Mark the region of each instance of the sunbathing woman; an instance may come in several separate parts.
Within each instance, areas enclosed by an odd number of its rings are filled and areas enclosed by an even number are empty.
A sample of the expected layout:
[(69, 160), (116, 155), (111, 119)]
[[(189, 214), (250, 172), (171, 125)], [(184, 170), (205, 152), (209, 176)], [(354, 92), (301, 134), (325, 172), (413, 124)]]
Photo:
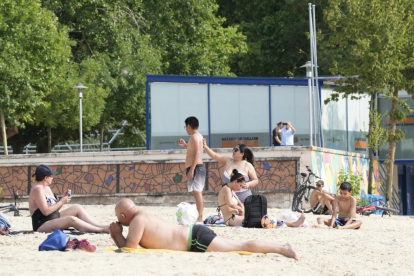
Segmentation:
[(72, 206), (60, 212), (59, 211), (63, 205), (69, 203), (71, 199), (70, 190), (67, 190), (63, 195), (61, 199), (54, 195), (50, 187), (53, 177), (53, 175), (58, 173), (52, 170), (46, 165), (39, 165), (36, 169), (34, 176), (36, 176), (36, 181), (32, 187), (29, 197), (29, 208), (32, 219), (33, 230), (39, 232), (52, 232), (57, 229), (63, 230), (72, 227), (80, 231), (89, 232), (109, 232), (109, 226), (100, 225), (94, 222), (84, 209), (79, 205)]
[(240, 190), (236, 192), (236, 194), (240, 201), (243, 203), (248, 196), (252, 195), (251, 188), (255, 187), (258, 183), (258, 180), (254, 166), (254, 156), (251, 150), (243, 144), (240, 144), (233, 149), (232, 157), (223, 156), (216, 153), (209, 148), (206, 144), (205, 138), (203, 141), (203, 146), (207, 154), (213, 159), (217, 161), (220, 165), (224, 167), (223, 178), (223, 183), (230, 183), (230, 176), (233, 170), (236, 169), (245, 176), (245, 181), (242, 186)]
[[(244, 218), (244, 206), (239, 199), (235, 196), (235, 192), (241, 189), (241, 188), (245, 183), (245, 176), (234, 169), (232, 175), (230, 179), (230, 183), (223, 184), (218, 196), (218, 211), (221, 211), (226, 225), (229, 226), (241, 226)], [(305, 221), (305, 217), (303, 213), (302, 213), (298, 220), (293, 222), (289, 222), (285, 221), (286, 226), (291, 227), (298, 227), (302, 225)]]

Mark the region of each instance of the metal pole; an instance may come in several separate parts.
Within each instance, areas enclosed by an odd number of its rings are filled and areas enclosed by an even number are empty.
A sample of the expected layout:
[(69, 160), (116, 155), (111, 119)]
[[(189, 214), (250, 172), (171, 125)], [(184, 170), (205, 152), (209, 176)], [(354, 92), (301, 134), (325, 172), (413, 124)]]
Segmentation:
[[(312, 78), (310, 77), (308, 77), (308, 89), (309, 107), (309, 127), (310, 131), (309, 136), (310, 146), (313, 146), (312, 137), (312, 133), (313, 129), (312, 125), (312, 88), (311, 84)], [(307, 69), (308, 71), (308, 68)]]
[[(309, 83), (308, 85), (310, 88), (309, 94), (310, 108), (310, 118), (311, 122), (310, 127), (310, 133), (312, 134), (313, 132), (313, 120), (312, 116), (313, 110), (312, 106), (313, 104), (313, 100), (312, 94), (314, 82), (313, 71), (314, 63), (313, 56), (314, 58), (313, 51), (314, 51), (313, 46), (313, 34), (312, 5), (311, 3), (308, 3), (309, 19), (309, 26), (310, 40), (311, 60), (311, 65), (310, 69), (312, 73), (311, 74), (310, 78), (311, 82), (309, 86)], [(314, 135), (310, 135), (310, 146), (314, 145), (313, 141), (313, 136)]]
[(80, 152), (83, 152), (82, 137), (82, 91), (83, 90), (79, 89), (79, 127), (80, 143)]
[(318, 72), (317, 51), (316, 28), (315, 11), (315, 5), (312, 5), (313, 9), (313, 29), (314, 36), (313, 34), (314, 40), (314, 52), (313, 50), (314, 56), (314, 62), (315, 66), (314, 68), (315, 72), (316, 86), (316, 94), (317, 104), (316, 108), (317, 112), (316, 118), (318, 123), (318, 129), (320, 133), (319, 136), (319, 146), (323, 146), (323, 135), (321, 121), (322, 117), (321, 102), (319, 94), (319, 83)]

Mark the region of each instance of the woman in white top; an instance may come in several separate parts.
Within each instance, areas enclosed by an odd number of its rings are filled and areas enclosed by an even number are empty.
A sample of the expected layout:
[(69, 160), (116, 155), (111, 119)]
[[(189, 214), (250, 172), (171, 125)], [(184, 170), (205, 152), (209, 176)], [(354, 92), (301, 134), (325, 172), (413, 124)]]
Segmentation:
[(218, 206), (217, 210), (219, 213), (222, 212), (225, 223), (228, 226), (241, 226), (244, 218), (244, 205), (240, 201), (236, 195), (235, 197), (235, 191), (241, 190), (241, 186), (245, 184), (244, 176), (235, 169), (230, 179), (229, 183), (223, 184), (218, 196)]
[(240, 144), (233, 149), (232, 157), (230, 157), (218, 154), (211, 150), (206, 144), (205, 138), (203, 141), (203, 146), (206, 152), (210, 157), (216, 161), (222, 166), (224, 167), (223, 178), (223, 183), (229, 183), (232, 172), (235, 168), (239, 172), (244, 175), (245, 181), (240, 190), (235, 193), (241, 202), (243, 203), (248, 196), (252, 195), (251, 188), (255, 187), (258, 184), (258, 180), (254, 166), (254, 156), (251, 150), (243, 144)]

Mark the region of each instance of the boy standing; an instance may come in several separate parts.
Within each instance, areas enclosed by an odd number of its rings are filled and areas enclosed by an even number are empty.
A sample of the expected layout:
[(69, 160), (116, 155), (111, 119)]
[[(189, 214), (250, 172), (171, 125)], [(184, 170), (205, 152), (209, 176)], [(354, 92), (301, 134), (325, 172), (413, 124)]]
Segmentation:
[(199, 122), (196, 117), (190, 116), (185, 121), (185, 129), (187, 134), (191, 136), (187, 144), (182, 138), (178, 140), (177, 144), (187, 149), (186, 159), (185, 163), (188, 189), (189, 192), (192, 192), (196, 202), (196, 205), (199, 215), (197, 222), (202, 222), (203, 214), (203, 207), (204, 203), (203, 200), (202, 193), (205, 183), (206, 174), (206, 170), (204, 166), (202, 161), (203, 145), (203, 136), (198, 132)]
[[(334, 204), (333, 213), (331, 219), (326, 219), (320, 216), (317, 220), (319, 224), (325, 224), (330, 228), (335, 227), (338, 229), (358, 229), (362, 225), (361, 221), (356, 220), (356, 199), (351, 196), (352, 187), (350, 183), (344, 181), (340, 186), (340, 195), (335, 197)], [(337, 214), (339, 211), (338, 217), (337, 219)]]

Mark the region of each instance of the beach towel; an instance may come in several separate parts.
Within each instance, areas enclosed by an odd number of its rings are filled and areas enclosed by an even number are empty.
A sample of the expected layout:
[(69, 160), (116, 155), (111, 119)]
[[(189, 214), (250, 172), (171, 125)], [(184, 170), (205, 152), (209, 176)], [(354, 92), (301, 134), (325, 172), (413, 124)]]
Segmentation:
[[(118, 248), (112, 247), (106, 249), (105, 252), (110, 253), (152, 253), (156, 252), (171, 253), (176, 253), (180, 254), (187, 253), (193, 253), (197, 254), (201, 252), (180, 251), (164, 249), (155, 249), (135, 248), (128, 248), (126, 247), (122, 248)], [(243, 255), (261, 254), (263, 253), (255, 253), (244, 251), (231, 251), (229, 252), (222, 252), (225, 253), (229, 253)]]

